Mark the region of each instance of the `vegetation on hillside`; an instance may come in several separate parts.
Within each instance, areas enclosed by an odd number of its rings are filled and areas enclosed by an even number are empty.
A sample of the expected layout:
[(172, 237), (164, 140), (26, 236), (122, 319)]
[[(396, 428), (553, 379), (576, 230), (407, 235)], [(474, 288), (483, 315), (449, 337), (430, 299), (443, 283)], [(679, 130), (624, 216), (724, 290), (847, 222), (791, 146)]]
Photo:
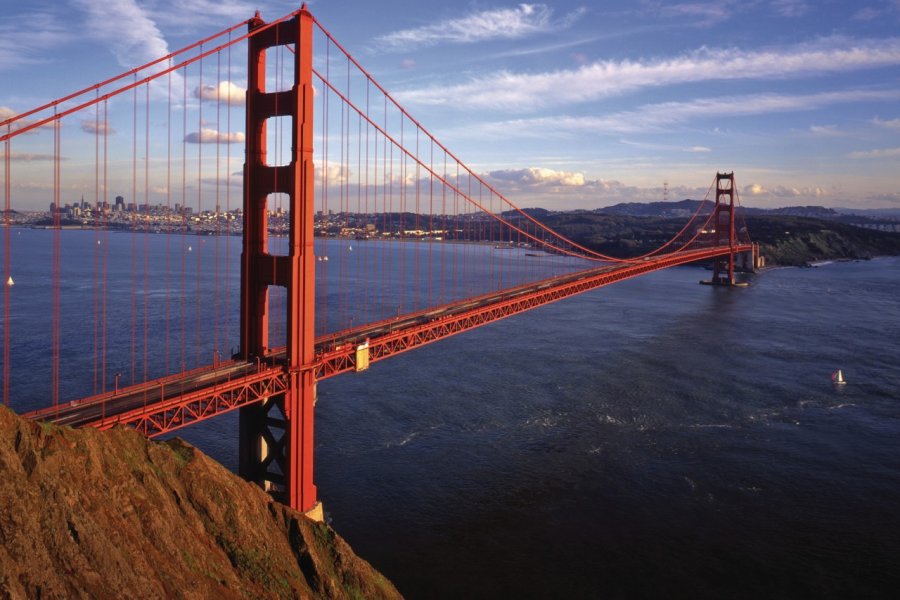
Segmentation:
[[(746, 223), (752, 239), (760, 244), (761, 253), (770, 265), (785, 265), (802, 266), (816, 261), (844, 259), (865, 259), (880, 255), (900, 255), (900, 233), (867, 229), (831, 220), (781, 214), (747, 215)], [(638, 255), (653, 250), (676, 234), (685, 225), (686, 217), (672, 218), (653, 216), (638, 216), (579, 211), (541, 215), (541, 221), (579, 244), (610, 255), (625, 257)]]

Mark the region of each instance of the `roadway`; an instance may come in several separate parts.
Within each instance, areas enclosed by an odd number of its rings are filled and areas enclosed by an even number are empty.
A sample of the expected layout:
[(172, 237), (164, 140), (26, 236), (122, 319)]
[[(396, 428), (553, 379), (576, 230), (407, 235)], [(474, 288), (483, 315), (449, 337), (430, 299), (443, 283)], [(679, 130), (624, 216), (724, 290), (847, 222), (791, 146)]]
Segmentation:
[[(711, 257), (726, 252), (728, 248), (685, 251), (622, 264), (608, 264), (435, 307), (320, 337), (316, 341), (316, 376), (319, 380), (356, 369), (357, 346), (368, 342), (370, 360), (377, 361), (424, 344), (581, 292), (652, 271)], [(257, 396), (275, 388), (264, 384), (286, 379), (282, 367), (285, 352), (281, 347), (262, 358), (251, 361), (237, 359), (147, 382), (29, 413), (24, 416), (70, 426), (92, 425), (106, 428), (118, 423), (138, 424), (147, 435), (156, 435), (204, 418), (218, 411), (230, 410), (260, 400)], [(208, 407), (213, 398), (219, 406)]]

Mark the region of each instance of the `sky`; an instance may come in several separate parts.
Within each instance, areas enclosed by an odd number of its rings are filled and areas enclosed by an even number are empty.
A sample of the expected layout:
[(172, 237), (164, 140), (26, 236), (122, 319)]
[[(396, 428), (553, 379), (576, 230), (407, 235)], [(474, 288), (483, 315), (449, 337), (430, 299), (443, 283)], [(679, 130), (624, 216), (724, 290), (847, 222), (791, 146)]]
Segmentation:
[[(457, 3), (399, 0), (314, 0), (307, 4), (319, 22), (420, 122), (459, 157), (518, 205), (553, 209), (594, 208), (622, 202), (703, 197), (717, 171), (734, 171), (742, 205), (766, 208), (807, 204), (854, 208), (900, 207), (900, 0), (735, 0), (664, 2), (655, 0), (521, 3), (494, 0)], [(0, 117), (5, 118), (155, 58), (250, 17), (256, 9), (269, 21), (298, 8), (296, 2), (227, 0), (0, 0)], [(233, 143), (243, 140), (240, 131), (229, 131)], [(192, 133), (200, 141), (213, 130)]]

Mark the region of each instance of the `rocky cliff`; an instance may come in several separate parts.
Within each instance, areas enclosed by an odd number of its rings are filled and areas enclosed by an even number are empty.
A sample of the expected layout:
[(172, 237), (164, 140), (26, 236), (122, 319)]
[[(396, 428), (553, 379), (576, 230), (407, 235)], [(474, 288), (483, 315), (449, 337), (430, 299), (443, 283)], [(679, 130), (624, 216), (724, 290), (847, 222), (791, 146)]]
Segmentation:
[(271, 500), (269, 496), (182, 441), (151, 442), (131, 430), (98, 431), (91, 429), (75, 430), (26, 421), (0, 406), (0, 598), (188, 598), (401, 598), (394, 586), (362, 559), (330, 528)]

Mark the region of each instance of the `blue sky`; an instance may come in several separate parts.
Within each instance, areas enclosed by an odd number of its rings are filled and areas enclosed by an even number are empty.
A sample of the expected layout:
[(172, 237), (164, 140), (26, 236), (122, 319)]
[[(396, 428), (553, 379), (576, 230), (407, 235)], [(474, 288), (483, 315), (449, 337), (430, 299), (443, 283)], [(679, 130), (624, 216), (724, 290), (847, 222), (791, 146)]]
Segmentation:
[[(633, 1), (517, 3), (501, 2), (318, 1), (308, 3), (313, 14), (409, 111), (470, 167), (486, 176), (516, 204), (561, 209), (598, 207), (622, 201), (662, 200), (664, 181), (670, 198), (702, 197), (717, 170), (735, 171), (743, 205), (766, 207), (805, 204), (852, 207), (900, 207), (900, 0), (730, 0), (682, 2)], [(224, 0), (0, 0), (0, 117), (14, 114), (152, 59), (248, 17), (258, 8), (268, 21), (297, 8), (296, 2)]]

